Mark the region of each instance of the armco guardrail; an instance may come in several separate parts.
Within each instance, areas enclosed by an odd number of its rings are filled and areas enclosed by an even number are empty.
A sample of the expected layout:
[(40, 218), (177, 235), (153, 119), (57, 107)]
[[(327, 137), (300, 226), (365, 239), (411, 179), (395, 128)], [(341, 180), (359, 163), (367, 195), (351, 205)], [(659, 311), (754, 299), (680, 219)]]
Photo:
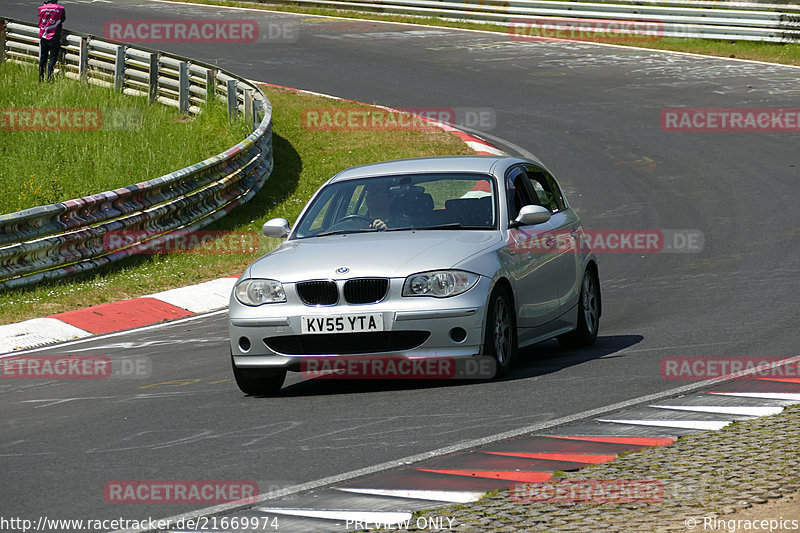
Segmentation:
[[(171, 54), (107, 41), (86, 34), (64, 32), (65, 52), (60, 66), (66, 76), (95, 84), (110, 86), (129, 94), (150, 96), (151, 101), (177, 107), (184, 112), (197, 113), (206, 99), (227, 99), (229, 112), (251, 118), (255, 129), (244, 141), (216, 156), (159, 178), (98, 194), (0, 216), (0, 288), (10, 288), (96, 268), (132, 254), (143, 243), (154, 244), (174, 230), (191, 230), (206, 226), (252, 198), (268, 178), (273, 168), (272, 139), (272, 110), (270, 102), (258, 87), (245, 80), (210, 65)], [(38, 62), (38, 27), (16, 20), (0, 19), (0, 61)], [(103, 237), (110, 231), (127, 231), (140, 238), (124, 245)]]
[(780, 11), (765, 8), (763, 4), (748, 3), (749, 9), (728, 9), (728, 4), (714, 4), (710, 2), (672, 2), (666, 0), (667, 5), (650, 5), (604, 2), (600, 3), (539, 0), (360, 0), (340, 1), (336, 0), (269, 0), (274, 3), (298, 4), (343, 9), (395, 13), (504, 24), (508, 24), (511, 35), (525, 35), (520, 29), (525, 26), (531, 27), (548, 25), (552, 31), (612, 31), (610, 23), (604, 25), (605, 30), (598, 30), (598, 21), (646, 25), (648, 31), (662, 37), (676, 37), (765, 41), (787, 43), (800, 41), (800, 5), (780, 5)]

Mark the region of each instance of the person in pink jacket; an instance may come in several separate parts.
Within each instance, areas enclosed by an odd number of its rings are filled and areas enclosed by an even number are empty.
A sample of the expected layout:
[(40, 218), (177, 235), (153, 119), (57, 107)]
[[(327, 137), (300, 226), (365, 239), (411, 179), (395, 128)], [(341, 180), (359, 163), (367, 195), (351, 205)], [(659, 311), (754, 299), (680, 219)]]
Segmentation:
[(39, 80), (43, 82), (45, 67), (47, 64), (47, 77), (48, 81), (52, 80), (53, 73), (61, 48), (61, 36), (63, 23), (66, 19), (65, 8), (58, 3), (58, 0), (54, 0), (51, 2), (46, 1), (38, 9), (38, 15), (40, 46)]

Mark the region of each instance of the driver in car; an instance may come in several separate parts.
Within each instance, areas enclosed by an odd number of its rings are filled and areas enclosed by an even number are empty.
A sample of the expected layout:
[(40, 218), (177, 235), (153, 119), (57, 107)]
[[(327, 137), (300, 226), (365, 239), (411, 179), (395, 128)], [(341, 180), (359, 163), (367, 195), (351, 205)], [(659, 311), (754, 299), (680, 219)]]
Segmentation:
[(399, 212), (391, 195), (388, 187), (381, 185), (369, 185), (366, 190), (366, 201), (369, 217), (374, 219), (369, 227), (380, 231), (385, 230), (390, 227), (394, 228), (406, 226), (411, 223), (409, 217)]

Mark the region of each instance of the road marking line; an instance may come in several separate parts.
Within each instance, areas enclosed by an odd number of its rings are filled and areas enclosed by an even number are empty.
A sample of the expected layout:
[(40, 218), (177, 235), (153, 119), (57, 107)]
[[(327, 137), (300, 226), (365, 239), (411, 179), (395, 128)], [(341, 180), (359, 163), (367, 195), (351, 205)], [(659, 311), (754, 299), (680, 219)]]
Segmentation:
[(395, 524), (399, 522), (404, 522), (411, 519), (413, 515), (409, 512), (374, 511), (330, 510), (296, 509), (257, 507), (255, 510), (271, 514), (276, 514), (314, 518), (333, 520), (339, 520), (365, 522), (387, 524)]
[(604, 419), (598, 419), (599, 422), (613, 423), (631, 425), (636, 425), (685, 429), (710, 430), (715, 431), (723, 428), (732, 422), (730, 421), (697, 421), (675, 420), (644, 420)]
[(711, 394), (740, 397), (781, 400), (787, 400), (796, 403), (800, 403), (800, 393), (742, 393), (720, 392), (707, 392)]

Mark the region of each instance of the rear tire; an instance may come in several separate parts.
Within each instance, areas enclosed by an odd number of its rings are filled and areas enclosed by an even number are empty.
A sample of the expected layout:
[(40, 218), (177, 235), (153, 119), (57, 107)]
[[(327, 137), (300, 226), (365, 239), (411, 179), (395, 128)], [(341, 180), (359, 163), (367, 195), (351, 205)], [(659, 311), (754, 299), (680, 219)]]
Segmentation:
[(231, 357), (231, 361), (236, 384), (244, 394), (252, 396), (271, 396), (277, 394), (280, 390), (284, 382), (286, 375), (286, 370), (270, 370), (258, 368), (249, 369), (247, 368), (238, 368), (233, 361), (233, 357)]
[(565, 348), (582, 348), (589, 347), (595, 344), (599, 328), (600, 308), (599, 282), (593, 270), (587, 270), (584, 274), (578, 304), (578, 313), (576, 330), (558, 337), (559, 344)]
[(517, 355), (518, 350), (516, 324), (513, 307), (508, 291), (503, 286), (496, 286), (491, 294), (487, 310), (484, 349), (484, 354), (493, 357), (496, 363), (495, 378), (505, 375)]

